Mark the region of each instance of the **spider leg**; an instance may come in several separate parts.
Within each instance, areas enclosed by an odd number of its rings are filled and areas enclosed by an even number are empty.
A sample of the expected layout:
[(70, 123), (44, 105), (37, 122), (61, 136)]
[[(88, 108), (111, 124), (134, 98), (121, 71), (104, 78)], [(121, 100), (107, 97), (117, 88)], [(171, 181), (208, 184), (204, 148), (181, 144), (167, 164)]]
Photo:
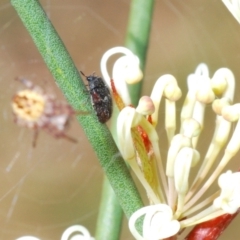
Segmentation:
[(34, 149), (36, 146), (37, 140), (39, 133), (38, 129), (34, 129), (33, 138), (32, 145)]
[(88, 111), (77, 111), (74, 113), (78, 116), (79, 115), (88, 115), (92, 113)]
[(78, 141), (74, 138), (68, 135), (63, 133), (61, 137), (66, 139), (72, 142), (77, 143)]
[(27, 87), (27, 88), (32, 89), (34, 88), (34, 84), (30, 81), (24, 78), (16, 77), (15, 80), (20, 82)]

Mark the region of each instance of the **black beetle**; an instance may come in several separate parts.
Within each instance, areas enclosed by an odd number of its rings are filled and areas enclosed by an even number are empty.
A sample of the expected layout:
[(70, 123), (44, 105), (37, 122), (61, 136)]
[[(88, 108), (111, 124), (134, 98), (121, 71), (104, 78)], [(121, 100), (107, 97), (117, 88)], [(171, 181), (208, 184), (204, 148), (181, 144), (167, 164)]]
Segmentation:
[(92, 104), (99, 121), (102, 123), (104, 123), (108, 120), (110, 119), (112, 112), (112, 98), (110, 92), (108, 88), (101, 77), (95, 76), (94, 74), (87, 76), (82, 72), (80, 71), (83, 76), (85, 76), (88, 83), (89, 92), (91, 97)]

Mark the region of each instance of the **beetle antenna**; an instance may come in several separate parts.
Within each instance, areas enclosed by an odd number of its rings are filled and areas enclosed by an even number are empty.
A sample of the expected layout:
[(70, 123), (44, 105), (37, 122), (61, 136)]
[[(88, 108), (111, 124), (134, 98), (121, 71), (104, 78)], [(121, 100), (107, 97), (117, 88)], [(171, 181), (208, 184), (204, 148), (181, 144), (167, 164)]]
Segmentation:
[(81, 70), (80, 72), (83, 76), (87, 77)]

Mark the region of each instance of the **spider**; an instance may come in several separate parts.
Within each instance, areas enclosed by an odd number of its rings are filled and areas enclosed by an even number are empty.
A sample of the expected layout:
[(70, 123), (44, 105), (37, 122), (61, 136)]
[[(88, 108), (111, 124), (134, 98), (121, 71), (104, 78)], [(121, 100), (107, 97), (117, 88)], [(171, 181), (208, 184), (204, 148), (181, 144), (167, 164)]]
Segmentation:
[(12, 99), (12, 106), (14, 117), (14, 121), (17, 125), (29, 128), (34, 130), (33, 147), (35, 147), (38, 134), (40, 129), (44, 130), (46, 132), (56, 138), (64, 138), (73, 142), (76, 142), (76, 140), (66, 134), (66, 130), (73, 115), (75, 115), (75, 112), (70, 105), (56, 100), (54, 96), (45, 93), (40, 87), (35, 85), (30, 81), (26, 79), (19, 78), (15, 79), (19, 81), (24, 85), (25, 85), (26, 89), (20, 91), (15, 94)]

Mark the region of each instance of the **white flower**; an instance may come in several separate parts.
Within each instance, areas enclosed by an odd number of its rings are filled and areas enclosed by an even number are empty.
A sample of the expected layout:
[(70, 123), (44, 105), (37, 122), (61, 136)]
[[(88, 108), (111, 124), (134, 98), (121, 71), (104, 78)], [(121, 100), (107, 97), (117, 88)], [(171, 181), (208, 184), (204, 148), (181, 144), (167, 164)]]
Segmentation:
[(232, 173), (231, 171), (227, 171), (227, 172), (221, 175), (218, 180), (218, 183), (221, 189), (221, 192), (219, 197), (215, 199), (213, 203), (216, 208), (220, 208), (226, 213), (233, 214), (237, 211), (240, 206), (240, 172)]
[[(176, 104), (182, 94), (175, 78), (171, 74), (166, 74), (158, 78), (149, 97), (143, 97), (136, 108), (130, 107), (125, 98), (121, 98), (122, 94), (118, 95), (118, 87), (113, 88), (114, 100), (122, 104), (118, 104), (120, 112), (117, 119), (117, 138), (120, 152), (140, 181), (145, 189), (149, 200), (149, 205), (135, 212), (129, 220), (129, 227), (136, 240), (161, 239), (176, 235), (182, 229), (214, 218), (227, 213), (235, 213), (240, 206), (240, 173), (228, 173), (220, 175), (226, 165), (236, 154), (240, 148), (240, 104), (232, 105), (235, 87), (235, 80), (231, 71), (226, 68), (220, 68), (211, 78), (206, 64), (200, 64), (194, 73), (188, 76), (188, 91), (180, 115), (179, 133), (175, 133), (177, 129)], [(204, 140), (210, 143), (206, 153), (200, 153), (197, 149), (197, 144), (208, 118), (205, 117), (205, 108), (212, 104), (213, 113), (216, 117), (216, 126), (207, 128), (212, 137)], [(165, 102), (165, 127), (169, 147), (165, 157), (161, 156), (159, 145), (159, 138), (156, 127), (159, 122), (159, 109), (162, 98)], [(222, 190), (215, 193), (200, 202), (203, 195), (219, 176), (219, 184)], [(142, 237), (135, 228), (135, 221), (144, 214), (143, 229)], [(193, 181), (190, 181), (191, 169), (198, 166), (198, 171)], [(238, 122), (230, 137), (232, 122)], [(216, 160), (220, 163), (209, 173)], [(224, 156), (219, 156), (222, 151)], [(236, 182), (231, 186), (232, 181)], [(122, 81), (126, 80), (123, 76)]]

